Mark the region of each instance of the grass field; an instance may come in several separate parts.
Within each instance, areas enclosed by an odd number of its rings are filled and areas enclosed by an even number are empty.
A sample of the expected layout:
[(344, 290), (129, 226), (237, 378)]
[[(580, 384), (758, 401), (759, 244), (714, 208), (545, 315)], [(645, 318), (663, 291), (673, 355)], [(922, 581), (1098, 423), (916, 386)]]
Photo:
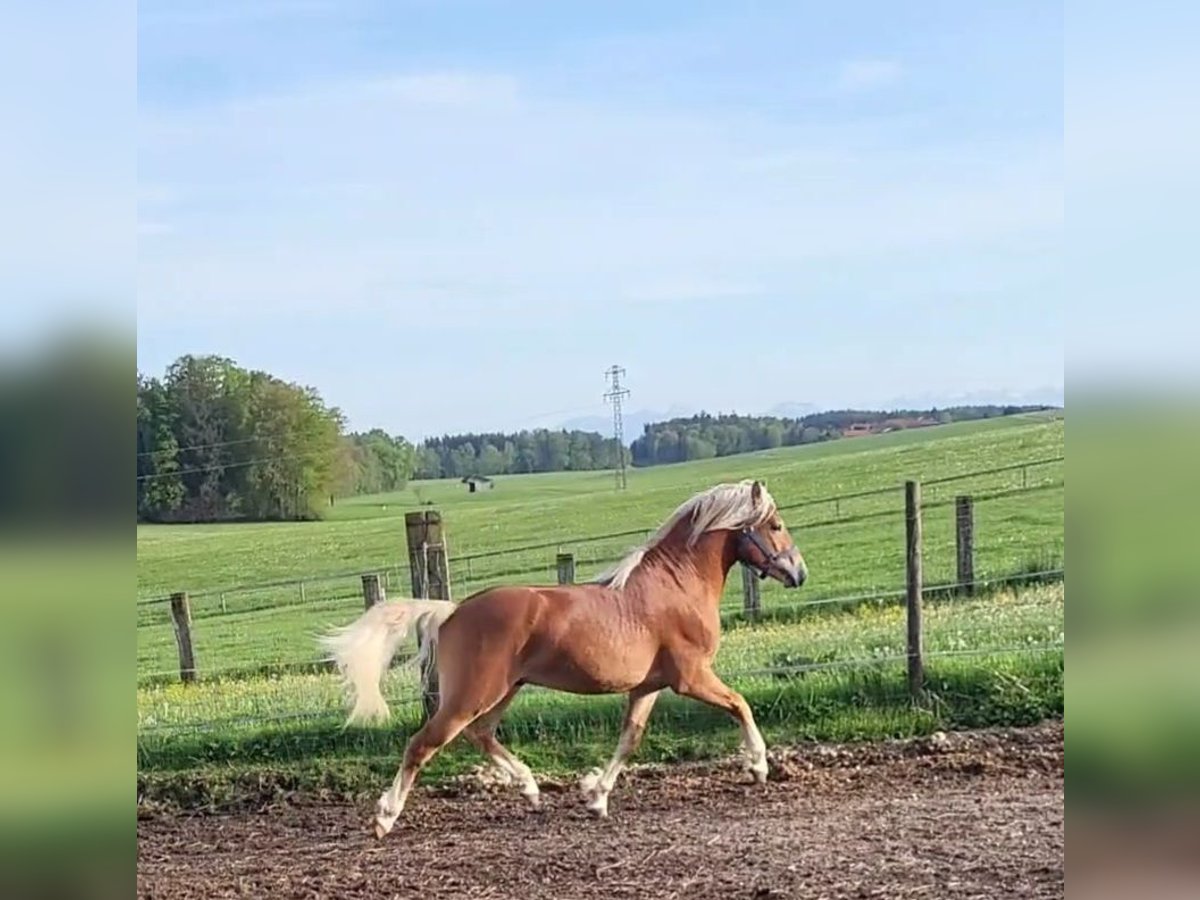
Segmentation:
[[(924, 619), (931, 703), (914, 707), (904, 687), (904, 616), (894, 597), (855, 605), (813, 604), (817, 599), (895, 591), (904, 584), (903, 480), (923, 481), (926, 584), (952, 581), (954, 569), (953, 497), (965, 493), (976, 497), (976, 573), (983, 579), (1063, 564), (1064, 469), (1062, 461), (948, 481), (969, 472), (1060, 457), (1064, 447), (1064, 422), (1048, 417), (1013, 417), (634, 471), (627, 492), (614, 492), (610, 473), (573, 473), (497, 478), (495, 491), (472, 495), (454, 481), (415, 483), (402, 493), (340, 501), (325, 522), (203, 526), (141, 526), (138, 531), (138, 593), (144, 601), (181, 588), (191, 591), (200, 684), (178, 685), (175, 643), (162, 604), (138, 604), (138, 771), (166, 793), (199, 790), (203, 804), (251, 770), (284, 772), (290, 785), (363, 787), (391, 774), (400, 736), (416, 724), (415, 684), (408, 668), (393, 669), (386, 688), (399, 716), (394, 727), (342, 729), (339, 687), (334, 676), (302, 666), (315, 661), (314, 635), (329, 624), (347, 622), (362, 611), (358, 573), (391, 570), (390, 596), (406, 594), (403, 513), (429, 499), (444, 513), (456, 598), (498, 581), (551, 582), (557, 547), (575, 551), (582, 580), (639, 542), (640, 535), (589, 541), (590, 536), (633, 529), (653, 530), (688, 496), (719, 481), (763, 477), (781, 506), (804, 504), (784, 514), (810, 566), (810, 582), (796, 594), (765, 582), (762, 608), (779, 619), (752, 625), (734, 622), (740, 603), (740, 580), (731, 576), (726, 595), (730, 620), (717, 669), (749, 698), (771, 739), (858, 738), (927, 732), (935, 728), (1033, 721), (1062, 711), (1063, 585), (1051, 584), (930, 602)], [(564, 772), (595, 764), (611, 752), (620, 717), (620, 698), (582, 698), (529, 688), (504, 720), (505, 738), (541, 772)], [(669, 760), (727, 751), (736, 745), (737, 731), (721, 715), (678, 698), (663, 698), (641, 758)], [(469, 751), (455, 751), (439, 761), (434, 773), (456, 771), (480, 761)], [(884, 494), (812, 504), (817, 499), (888, 487)]]
[[(743, 685), (773, 679), (778, 671), (791, 668), (834, 667), (846, 662), (873, 661), (903, 657), (905, 650), (904, 610), (901, 606), (865, 604), (839, 614), (810, 617), (802, 621), (730, 628), (725, 634), (716, 667), (721, 676)], [(173, 683), (149, 686), (138, 693), (139, 725), (177, 732), (222, 722), (233, 728), (270, 719), (281, 721), (300, 719), (339, 720), (344, 712), (338, 681), (325, 673), (300, 673), (257, 679), (248, 683), (213, 681), (192, 686)], [(981, 598), (930, 604), (924, 618), (924, 647), (929, 654), (970, 652), (981, 647), (1021, 648), (1063, 641), (1063, 590), (1060, 584), (999, 593)], [(419, 686), (412, 666), (398, 666), (390, 671), (385, 692), (392, 704), (415, 703), (419, 698)], [(526, 706), (590, 703), (562, 694), (529, 688), (521, 698)]]
[[(770, 741), (847, 740), (926, 733), (938, 728), (1031, 723), (1063, 712), (1064, 589), (1059, 584), (999, 592), (982, 598), (931, 603), (926, 611), (925, 641), (930, 702), (917, 706), (908, 697), (904, 675), (904, 621), (901, 607), (866, 606), (790, 624), (735, 627), (726, 634), (716, 665), (723, 678), (746, 696)], [(392, 670), (385, 688), (396, 719), (390, 726), (342, 729), (343, 714), (337, 682), (330, 675), (287, 675), (251, 681), (213, 682), (189, 688), (175, 683), (139, 690), (139, 769), (168, 790), (218, 790), (251, 770), (283, 771), (296, 787), (370, 788), (392, 775), (403, 737), (417, 727), (419, 711), (414, 675), (408, 666)], [(580, 697), (530, 687), (519, 696), (503, 722), (502, 739), (541, 774), (565, 775), (597, 764), (611, 753), (620, 727), (621, 697)], [(660, 701), (639, 759), (662, 761), (705, 757), (734, 750), (738, 737), (736, 725), (723, 714), (668, 694)], [(460, 741), (432, 769), (433, 776), (464, 771), (482, 760)]]
[[(614, 492), (610, 473), (562, 473), (497, 478), (494, 491), (471, 495), (456, 481), (414, 483), (403, 493), (340, 500), (324, 522), (138, 527), (138, 596), (149, 600), (175, 590), (191, 591), (196, 655), (201, 673), (312, 661), (314, 634), (329, 624), (347, 621), (361, 609), (359, 572), (387, 570), (391, 597), (408, 594), (402, 514), (429, 499), (443, 512), (451, 553), (451, 578), (457, 598), (494, 582), (552, 582), (556, 546), (473, 559), (470, 555), (553, 542), (576, 553), (579, 579), (589, 578), (638, 542), (639, 536), (587, 541), (588, 536), (635, 529), (653, 530), (688, 496), (719, 481), (763, 477), (781, 506), (893, 485), (889, 494), (804, 506), (784, 515), (810, 567), (810, 580), (800, 596), (766, 582), (762, 602), (768, 610), (828, 597), (893, 590), (903, 584), (902, 482), (909, 477), (927, 481), (984, 469), (1063, 455), (1064, 423), (1039, 417), (1011, 417), (632, 471), (627, 492)], [(983, 578), (1061, 563), (1063, 548), (1063, 466), (1061, 462), (924, 487), (926, 582), (951, 581), (954, 567), (953, 496), (961, 492), (983, 496), (1027, 485), (1046, 489), (978, 502), (976, 510), (976, 573)], [(139, 605), (138, 677), (170, 677), (179, 664), (165, 604)], [(730, 578), (725, 598), (732, 610), (740, 604), (738, 579)], [(244, 586), (304, 578), (304, 586), (289, 584), (250, 589)]]

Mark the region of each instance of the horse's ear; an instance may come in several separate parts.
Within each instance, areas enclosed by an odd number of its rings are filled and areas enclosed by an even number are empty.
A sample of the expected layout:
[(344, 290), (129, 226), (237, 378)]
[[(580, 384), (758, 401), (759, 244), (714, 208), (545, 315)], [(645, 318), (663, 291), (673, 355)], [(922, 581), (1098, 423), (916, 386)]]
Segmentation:
[(752, 502), (753, 506), (757, 507), (762, 504), (763, 488), (762, 483), (756, 479), (752, 484), (751, 492)]

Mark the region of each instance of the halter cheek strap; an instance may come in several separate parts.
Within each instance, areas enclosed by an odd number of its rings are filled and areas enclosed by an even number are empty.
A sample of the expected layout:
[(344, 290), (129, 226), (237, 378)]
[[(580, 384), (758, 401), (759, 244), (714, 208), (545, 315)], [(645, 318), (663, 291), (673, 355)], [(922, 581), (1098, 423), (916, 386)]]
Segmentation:
[[(763, 541), (756, 529), (744, 528), (741, 532), (739, 538), (740, 561), (756, 571), (761, 579), (767, 579), (771, 568), (780, 558), (792, 553), (795, 548), (794, 544), (790, 545), (782, 550), (772, 551)], [(761, 554), (761, 561), (755, 562), (748, 558), (749, 554), (745, 552), (747, 544), (751, 545)]]

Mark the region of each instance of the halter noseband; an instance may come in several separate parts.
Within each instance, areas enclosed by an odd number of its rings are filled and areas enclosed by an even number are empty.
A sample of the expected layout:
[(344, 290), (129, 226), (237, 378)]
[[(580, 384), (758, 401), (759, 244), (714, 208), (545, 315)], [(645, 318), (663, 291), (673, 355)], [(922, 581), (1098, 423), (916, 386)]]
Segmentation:
[[(782, 557), (791, 554), (795, 549), (794, 543), (781, 550), (772, 552), (763, 541), (756, 529), (747, 527), (742, 529), (739, 537), (740, 561), (754, 570), (761, 579), (766, 579), (769, 575), (771, 567)], [(745, 549), (747, 542), (761, 553), (762, 558), (761, 562), (754, 562), (749, 559)]]

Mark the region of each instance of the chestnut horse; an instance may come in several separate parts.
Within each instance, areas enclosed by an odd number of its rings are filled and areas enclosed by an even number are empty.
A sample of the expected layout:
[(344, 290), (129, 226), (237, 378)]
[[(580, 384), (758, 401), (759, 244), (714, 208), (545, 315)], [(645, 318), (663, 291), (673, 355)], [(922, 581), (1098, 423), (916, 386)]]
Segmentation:
[(606, 768), (585, 775), (583, 786), (591, 812), (606, 817), (609, 794), (628, 757), (637, 749), (658, 695), (666, 688), (728, 712), (740, 725), (747, 766), (758, 782), (765, 781), (768, 770), (765, 745), (746, 700), (723, 683), (711, 669), (720, 639), (719, 605), (727, 575), (737, 561), (792, 588), (804, 583), (807, 569), (766, 488), (756, 480), (713, 486), (686, 501), (645, 544), (592, 583), (560, 586), (498, 586), (478, 593), (461, 602), (408, 600), (380, 604), (322, 639), (348, 684), (354, 703), (349, 722), (384, 717), (389, 713), (378, 686), (396, 650), (414, 628), (422, 637), (423, 653), (435, 645), (441, 697), (436, 711), (408, 743), (394, 784), (379, 799), (373, 824), (378, 839), (389, 833), (401, 813), (421, 767), (462, 732), (536, 806), (540, 793), (531, 770), (497, 740), (496, 729), (501, 716), (523, 685), (533, 684), (576, 694), (626, 693), (628, 700), (617, 749)]

